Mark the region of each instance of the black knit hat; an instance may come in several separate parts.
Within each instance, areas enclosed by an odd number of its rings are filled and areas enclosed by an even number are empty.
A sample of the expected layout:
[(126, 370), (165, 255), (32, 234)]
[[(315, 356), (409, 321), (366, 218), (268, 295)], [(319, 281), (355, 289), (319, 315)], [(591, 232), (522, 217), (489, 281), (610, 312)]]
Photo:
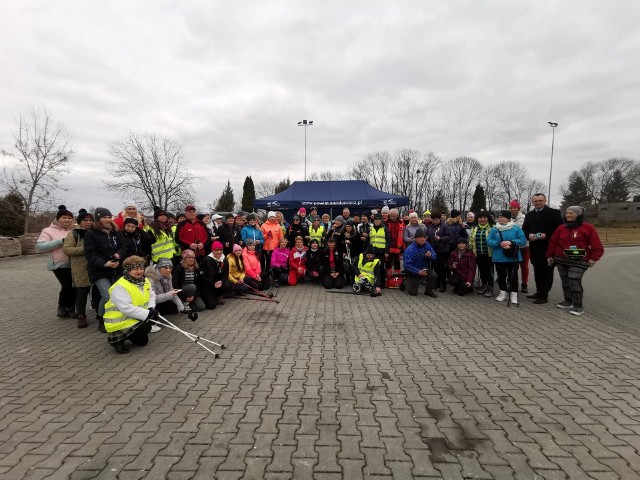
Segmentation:
[(138, 220), (134, 218), (128, 217), (124, 220), (123, 224), (123, 228), (128, 224), (132, 224), (136, 226), (137, 228), (138, 224)]
[(468, 239), (464, 237), (459, 237), (457, 240), (456, 245), (461, 243), (468, 244)]
[(502, 210), (498, 212), (498, 216), (500, 216), (504, 217), (508, 219), (511, 219), (511, 212), (508, 210)]
[(164, 209), (161, 208), (156, 206), (155, 208), (154, 206), (154, 220), (157, 220), (159, 216), (164, 215), (165, 215), (166, 217), (167, 213)]
[(451, 213), (450, 217), (452, 218), (455, 218), (461, 215), (461, 212), (458, 210), (453, 209), (452, 211), (451, 209)]
[(105, 216), (112, 216), (112, 214), (109, 209), (102, 207), (98, 207), (95, 211), (94, 217), (96, 222), (100, 221), (101, 218)]
[(56, 216), (56, 220), (58, 220), (63, 216), (69, 216), (72, 218), (74, 217), (73, 213), (69, 211), (65, 205), (60, 205), (59, 204), (58, 209)]
[(79, 225), (85, 218), (90, 218), (93, 222), (94, 218), (93, 215), (88, 212), (84, 209), (80, 209), (80, 210), (76, 219), (76, 221)]
[(417, 238), (422, 237), (426, 237), (426, 233), (425, 232), (422, 228), (418, 228), (415, 233), (414, 235), (414, 239)]

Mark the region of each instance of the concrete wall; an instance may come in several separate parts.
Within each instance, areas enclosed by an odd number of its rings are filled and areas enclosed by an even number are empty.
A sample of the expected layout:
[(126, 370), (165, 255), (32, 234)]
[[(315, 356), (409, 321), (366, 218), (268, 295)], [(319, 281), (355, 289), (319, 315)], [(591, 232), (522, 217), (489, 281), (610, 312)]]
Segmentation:
[(610, 203), (598, 205), (598, 220), (619, 221), (640, 221), (640, 202), (625, 202), (621, 203)]

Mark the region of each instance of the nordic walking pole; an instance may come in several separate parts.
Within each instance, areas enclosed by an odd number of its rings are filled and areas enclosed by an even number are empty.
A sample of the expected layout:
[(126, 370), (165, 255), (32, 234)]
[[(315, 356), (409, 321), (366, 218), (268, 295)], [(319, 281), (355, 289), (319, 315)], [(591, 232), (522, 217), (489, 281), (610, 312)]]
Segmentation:
[(262, 298), (267, 299), (263, 301), (268, 301), (276, 303), (279, 303), (279, 301), (274, 299), (275, 298), (269, 297), (270, 296), (264, 294), (258, 290), (250, 286), (249, 284), (245, 283), (243, 284), (247, 286), (247, 287), (261, 297), (264, 297)]
[[(171, 328), (184, 334), (192, 339), (197, 340), (202, 340), (226, 350), (226, 345), (217, 343), (205, 338), (179, 328), (174, 324), (165, 318), (158, 314), (159, 319), (163, 320), (167, 324), (164, 326), (168, 326)], [(163, 323), (158, 323), (161, 325)]]

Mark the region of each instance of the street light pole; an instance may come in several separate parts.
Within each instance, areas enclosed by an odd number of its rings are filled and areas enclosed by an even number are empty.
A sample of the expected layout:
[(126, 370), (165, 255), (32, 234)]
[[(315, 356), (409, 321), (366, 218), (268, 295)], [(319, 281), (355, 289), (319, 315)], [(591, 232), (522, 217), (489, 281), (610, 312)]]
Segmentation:
[(313, 126), (313, 121), (311, 120), (303, 120), (299, 122), (298, 121), (298, 126), (303, 126), (304, 128), (304, 179), (306, 182), (307, 175), (306, 175), (307, 153), (307, 133), (306, 131), (308, 126)]
[(553, 154), (554, 152), (555, 129), (558, 125), (558, 123), (552, 122), (548, 122), (548, 123), (552, 128), (552, 146), (551, 153), (550, 168), (549, 179), (548, 194), (547, 203), (550, 204), (551, 185), (552, 179)]

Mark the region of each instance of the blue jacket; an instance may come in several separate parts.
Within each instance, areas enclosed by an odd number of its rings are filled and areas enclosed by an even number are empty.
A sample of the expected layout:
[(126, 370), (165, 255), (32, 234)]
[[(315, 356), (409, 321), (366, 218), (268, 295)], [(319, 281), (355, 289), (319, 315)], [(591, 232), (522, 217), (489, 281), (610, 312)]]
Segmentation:
[[(432, 261), (437, 259), (437, 255), (431, 245), (427, 241), (423, 246), (419, 246), (414, 242), (407, 247), (404, 252), (404, 267), (406, 271), (413, 275), (418, 275), (419, 270), (430, 269), (431, 260)], [(429, 258), (425, 256), (425, 252), (431, 252), (431, 257)]]
[[(509, 229), (504, 230), (499, 233), (497, 227), (493, 227), (490, 231), (487, 238), (487, 243), (492, 249), (492, 259), (494, 263), (514, 262), (514, 258), (505, 256), (504, 251), (500, 246), (500, 241), (512, 241), (520, 248), (526, 245), (526, 238), (521, 228), (514, 224)], [(522, 261), (522, 257), (519, 249), (517, 261)], [(500, 233), (502, 234), (502, 240), (500, 239)]]
[(241, 233), (241, 238), (245, 245), (249, 239), (254, 241), (259, 241), (262, 246), (264, 243), (264, 237), (262, 232), (259, 228), (255, 228), (250, 225), (247, 225), (242, 228)]

